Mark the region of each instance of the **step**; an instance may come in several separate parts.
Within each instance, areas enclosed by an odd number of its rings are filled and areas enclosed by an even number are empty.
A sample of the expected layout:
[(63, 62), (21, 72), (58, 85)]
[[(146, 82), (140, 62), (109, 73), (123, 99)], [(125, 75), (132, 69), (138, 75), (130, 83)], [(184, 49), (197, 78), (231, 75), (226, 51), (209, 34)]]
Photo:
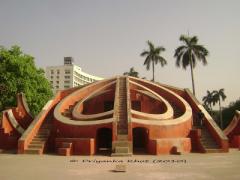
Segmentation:
[(208, 148), (204, 150), (206, 150), (206, 153), (220, 153), (225, 151), (222, 149)]
[(49, 134), (50, 133), (38, 133), (34, 136), (36, 137), (37, 136), (45, 136), (46, 137), (47, 136), (48, 138)]
[(129, 148), (127, 147), (122, 147), (116, 146), (115, 149), (115, 153), (129, 153)]
[(127, 134), (128, 131), (126, 130), (128, 129), (127, 126), (118, 126), (118, 134)]
[(117, 135), (117, 139), (120, 140), (126, 140), (127, 142), (128, 138), (128, 135), (127, 134), (123, 134), (121, 135)]
[(45, 143), (47, 139), (34, 139), (30, 142), (33, 143)]
[(42, 150), (41, 149), (33, 148), (28, 148), (30, 149), (26, 149), (24, 152), (24, 154), (42, 154)]
[(38, 149), (36, 148), (41, 149), (43, 148), (43, 144), (33, 144), (29, 143), (31, 144), (27, 147), (31, 149), (31, 148)]
[(36, 136), (32, 139), (37, 141), (39, 140), (40, 141), (44, 141), (48, 138), (44, 137), (36, 137)]
[(112, 146), (119, 147), (129, 147), (130, 146), (130, 142), (126, 140), (125, 141), (123, 140), (117, 140), (119, 141), (114, 141), (113, 143), (114, 145)]
[(42, 147), (45, 143), (45, 141), (30, 141), (32, 142), (28, 145), (42, 145)]
[(118, 135), (123, 135), (128, 133), (128, 130), (126, 129), (118, 129), (117, 133), (118, 131)]

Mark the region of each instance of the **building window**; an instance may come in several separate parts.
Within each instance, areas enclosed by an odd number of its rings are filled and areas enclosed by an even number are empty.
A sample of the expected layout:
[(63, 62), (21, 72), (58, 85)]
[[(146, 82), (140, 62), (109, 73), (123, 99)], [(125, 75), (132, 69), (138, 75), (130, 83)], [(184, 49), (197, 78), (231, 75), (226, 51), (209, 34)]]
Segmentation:
[(54, 74), (54, 70), (51, 70), (51, 74)]
[(51, 84), (53, 84), (53, 81), (50, 81)]
[(65, 79), (70, 79), (70, 76), (65, 76)]
[(53, 76), (51, 76), (51, 79), (53, 79)]
[(57, 76), (57, 79), (59, 79), (59, 76)]
[(57, 74), (60, 74), (60, 70), (57, 70)]
[(70, 86), (65, 85), (64, 88), (69, 88)]
[(72, 72), (69, 70), (65, 70), (65, 74), (70, 74)]
[(70, 81), (68, 80), (66, 81), (63, 82), (65, 83), (70, 83)]
[(58, 84), (56, 87), (55, 85), (55, 88), (59, 88)]
[(59, 84), (59, 81), (56, 81), (57, 84)]

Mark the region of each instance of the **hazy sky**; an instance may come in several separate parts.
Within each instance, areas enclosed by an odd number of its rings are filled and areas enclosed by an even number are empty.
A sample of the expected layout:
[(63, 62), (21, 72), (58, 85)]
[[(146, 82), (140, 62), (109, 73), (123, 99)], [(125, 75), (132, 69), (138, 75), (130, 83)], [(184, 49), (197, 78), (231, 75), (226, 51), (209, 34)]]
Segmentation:
[(146, 41), (150, 40), (156, 45), (165, 47), (167, 51), (162, 54), (168, 61), (168, 65), (163, 68), (159, 65), (156, 68), (156, 80), (163, 83), (183, 88), (191, 88), (191, 78), (189, 69), (176, 68), (173, 56), (175, 48), (182, 44), (179, 41), (179, 35), (184, 34), (197, 35), (199, 38), (199, 44), (203, 44), (210, 52), (207, 66), (198, 63), (195, 71), (196, 93), (199, 100), (206, 94), (206, 90), (212, 90), (224, 88), (227, 97), (225, 105), (239, 98), (240, 86), (239, 78), (240, 66), (239, 52), (240, 48), (240, 0), (232, 0), (155, 0), (87, 0), (83, 1), (79, 0), (0, 0), (0, 45), (9, 47), (15, 44), (21, 46), (24, 52), (30, 54), (35, 57), (37, 66), (42, 67), (53, 65), (59, 65), (63, 64), (63, 56), (73, 56), (76, 64), (82, 67), (85, 72), (106, 78), (112, 76), (119, 75), (133, 67), (139, 72), (141, 77), (152, 78), (152, 71), (147, 71), (143, 65), (144, 58), (138, 56), (147, 46)]

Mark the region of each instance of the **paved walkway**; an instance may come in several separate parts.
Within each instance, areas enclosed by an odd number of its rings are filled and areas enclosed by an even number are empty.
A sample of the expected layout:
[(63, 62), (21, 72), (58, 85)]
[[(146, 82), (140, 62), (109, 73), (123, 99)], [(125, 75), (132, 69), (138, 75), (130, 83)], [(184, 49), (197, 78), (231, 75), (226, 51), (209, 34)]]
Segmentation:
[[(0, 180), (56, 180), (68, 179), (75, 180), (75, 179), (82, 180), (91, 180), (95, 179), (102, 180), (112, 179), (111, 180), (145, 179), (154, 180), (195, 179), (205, 179), (209, 180), (216, 179), (224, 179), (228, 180), (235, 179), (240, 180), (240, 151), (232, 151), (229, 153), (204, 154), (194, 153), (182, 155), (165, 155), (161, 156), (139, 155), (124, 158), (101, 156), (76, 156), (66, 157), (54, 155), (41, 155), (43, 156), (34, 155), (0, 154)], [(114, 172), (114, 170), (118, 164), (126, 165), (126, 172)]]

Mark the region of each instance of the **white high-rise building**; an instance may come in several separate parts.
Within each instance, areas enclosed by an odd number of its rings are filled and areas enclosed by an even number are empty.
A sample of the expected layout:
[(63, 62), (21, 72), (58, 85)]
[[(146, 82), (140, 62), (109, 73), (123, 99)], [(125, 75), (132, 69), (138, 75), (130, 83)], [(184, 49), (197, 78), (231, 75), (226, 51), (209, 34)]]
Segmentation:
[(64, 57), (64, 65), (58, 66), (52, 66), (46, 67), (46, 71), (45, 72), (46, 76), (50, 83), (51, 83), (53, 92), (55, 93), (59, 90), (67, 89), (68, 88), (75, 87), (80, 85), (84, 85), (90, 83), (100, 80), (104, 79), (103, 78), (97, 77), (86, 73), (82, 71), (81, 67), (78, 66), (73, 64), (73, 58), (71, 57)]

